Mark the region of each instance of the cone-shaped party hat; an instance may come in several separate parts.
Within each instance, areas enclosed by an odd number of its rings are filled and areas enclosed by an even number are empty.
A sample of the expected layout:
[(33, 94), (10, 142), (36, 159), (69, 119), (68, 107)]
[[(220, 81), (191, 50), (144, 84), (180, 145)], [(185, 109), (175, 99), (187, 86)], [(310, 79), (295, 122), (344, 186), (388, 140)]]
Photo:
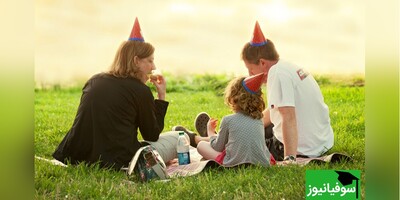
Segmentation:
[(249, 93), (255, 94), (259, 91), (264, 79), (265, 75), (265, 73), (261, 73), (245, 78), (242, 82), (242, 84), (246, 91), (251, 92)]
[(258, 21), (256, 21), (256, 22), (253, 34), (252, 40), (250, 41), (250, 45), (253, 46), (261, 46), (266, 44), (267, 42), (258, 23)]
[(139, 22), (137, 17), (136, 17), (133, 28), (132, 29), (130, 36), (128, 40), (135, 41), (145, 42), (144, 41), (144, 39), (141, 33), (141, 30)]

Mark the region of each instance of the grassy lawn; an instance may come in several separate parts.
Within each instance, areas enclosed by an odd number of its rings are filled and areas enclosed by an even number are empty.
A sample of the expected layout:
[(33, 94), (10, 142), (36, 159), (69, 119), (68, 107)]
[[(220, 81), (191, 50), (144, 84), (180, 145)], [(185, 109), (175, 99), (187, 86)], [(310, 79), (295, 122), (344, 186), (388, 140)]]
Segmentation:
[[(304, 167), (295, 166), (262, 168), (257, 166), (245, 168), (227, 169), (221, 168), (206, 169), (199, 174), (191, 177), (173, 179), (168, 182), (131, 183), (123, 173), (101, 169), (96, 166), (87, 167), (83, 164), (73, 167), (64, 168), (50, 165), (45, 162), (35, 159), (35, 199), (56, 199), (60, 198), (81, 199), (305, 199), (305, 173), (307, 169), (336, 169), (341, 170), (354, 169), (361, 170), (361, 180), (362, 198), (364, 198), (365, 178), (365, 156), (364, 95), (363, 78), (354, 77), (343, 80), (331, 77), (317, 77), (326, 102), (330, 109), (331, 122), (335, 135), (335, 146), (329, 151), (346, 153), (354, 158), (354, 162), (348, 163), (317, 165), (311, 164)], [(221, 93), (227, 82), (232, 77), (220, 75), (200, 75), (190, 79), (168, 76), (167, 100), (171, 103), (166, 117), (164, 131), (168, 131), (175, 125), (183, 125), (194, 130), (193, 120), (197, 113), (205, 110), (213, 117), (220, 119), (231, 112), (224, 104)], [(64, 88), (58, 86), (50, 89), (35, 89), (35, 136), (34, 143), (35, 155), (51, 159), (51, 155), (71, 126), (75, 116), (81, 95), (81, 87)]]

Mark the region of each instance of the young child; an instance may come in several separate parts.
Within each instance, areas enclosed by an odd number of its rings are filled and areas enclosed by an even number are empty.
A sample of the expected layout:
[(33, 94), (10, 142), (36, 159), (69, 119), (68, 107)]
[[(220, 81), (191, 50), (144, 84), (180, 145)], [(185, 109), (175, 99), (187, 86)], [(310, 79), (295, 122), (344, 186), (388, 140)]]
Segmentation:
[[(221, 122), (219, 134), (216, 134), (215, 130), (217, 125), (217, 119), (211, 118), (207, 124), (207, 133), (210, 138), (209, 142), (203, 141), (198, 142), (197, 151), (206, 159), (214, 160), (223, 166), (230, 167), (242, 164), (259, 164), (266, 167), (270, 166), (270, 153), (265, 143), (264, 132), (264, 127), (262, 119), (265, 105), (260, 88), (266, 77), (266, 74), (262, 73), (248, 77), (240, 77), (235, 79), (230, 82), (225, 91), (225, 102), (232, 110), (234, 114), (224, 116)], [(274, 161), (271, 156), (271, 161)]]

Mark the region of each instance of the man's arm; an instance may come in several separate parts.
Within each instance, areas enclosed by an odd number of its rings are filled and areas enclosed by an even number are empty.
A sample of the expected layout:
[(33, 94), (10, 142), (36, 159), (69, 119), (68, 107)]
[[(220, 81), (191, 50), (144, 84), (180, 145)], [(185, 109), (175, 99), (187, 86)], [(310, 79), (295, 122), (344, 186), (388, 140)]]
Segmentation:
[(297, 123), (295, 111), (295, 107), (279, 107), (278, 109), (281, 115), (282, 119), (282, 130), (284, 149), (284, 156), (292, 155), (296, 156), (297, 154), (298, 138)]
[(264, 127), (269, 127), (267, 126), (271, 125), (270, 115), (270, 111), (269, 108), (266, 108), (263, 112), (263, 119)]

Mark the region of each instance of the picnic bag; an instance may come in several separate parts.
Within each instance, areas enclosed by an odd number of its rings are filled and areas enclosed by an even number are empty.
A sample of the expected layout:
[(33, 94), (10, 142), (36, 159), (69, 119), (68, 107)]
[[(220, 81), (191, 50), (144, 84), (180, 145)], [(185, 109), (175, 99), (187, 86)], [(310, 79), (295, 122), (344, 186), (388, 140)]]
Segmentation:
[(163, 160), (156, 149), (150, 145), (146, 145), (148, 146), (141, 147), (136, 153), (129, 164), (128, 168), (125, 168), (127, 175), (130, 177), (134, 176), (144, 183), (152, 179), (159, 179), (163, 180), (169, 178), (166, 170), (166, 166)]

